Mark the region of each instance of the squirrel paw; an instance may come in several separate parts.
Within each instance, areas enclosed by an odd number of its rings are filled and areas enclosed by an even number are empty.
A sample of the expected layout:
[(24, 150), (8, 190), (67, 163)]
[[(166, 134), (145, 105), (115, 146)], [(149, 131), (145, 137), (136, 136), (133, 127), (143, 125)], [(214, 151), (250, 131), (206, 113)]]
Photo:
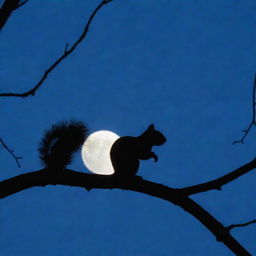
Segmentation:
[(152, 157), (154, 160), (154, 162), (157, 162), (158, 161), (158, 157), (153, 151), (152, 153)]

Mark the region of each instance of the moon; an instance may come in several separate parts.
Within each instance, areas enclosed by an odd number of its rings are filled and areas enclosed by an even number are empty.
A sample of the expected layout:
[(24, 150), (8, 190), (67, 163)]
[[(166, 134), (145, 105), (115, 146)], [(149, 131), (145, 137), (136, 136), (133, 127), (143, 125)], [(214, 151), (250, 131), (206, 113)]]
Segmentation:
[(110, 155), (110, 150), (113, 144), (119, 137), (118, 135), (113, 132), (106, 130), (101, 130), (95, 132), (88, 136), (83, 145), (82, 148), (81, 155), (82, 153), (82, 159), (86, 167), (93, 173), (103, 175), (110, 175), (114, 173), (114, 170), (111, 162)]

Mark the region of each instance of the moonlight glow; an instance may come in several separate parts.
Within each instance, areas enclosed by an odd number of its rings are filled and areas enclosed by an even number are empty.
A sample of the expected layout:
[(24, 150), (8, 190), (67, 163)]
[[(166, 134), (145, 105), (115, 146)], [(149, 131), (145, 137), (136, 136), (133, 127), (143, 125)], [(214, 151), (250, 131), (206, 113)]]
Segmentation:
[(92, 172), (96, 174), (106, 175), (110, 175), (114, 173), (114, 170), (111, 162), (110, 155), (110, 150), (112, 146), (112, 145), (119, 137), (118, 135), (110, 131), (105, 130), (101, 130), (93, 133), (86, 139), (83, 145), (82, 150), (82, 159), (86, 167)]

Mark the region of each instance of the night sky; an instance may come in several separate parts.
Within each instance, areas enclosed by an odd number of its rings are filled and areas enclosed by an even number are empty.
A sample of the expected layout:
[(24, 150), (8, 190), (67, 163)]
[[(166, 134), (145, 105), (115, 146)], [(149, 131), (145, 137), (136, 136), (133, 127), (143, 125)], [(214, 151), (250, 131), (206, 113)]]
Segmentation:
[[(243, 130), (249, 125), (252, 115), (251, 101), (254, 77), (256, 70), (256, 0), (250, 0), (114, 0), (102, 8), (94, 19), (86, 38), (71, 55), (62, 62), (48, 77), (34, 97), (22, 98), (0, 98), (0, 111), (1, 117), (0, 136), (16, 154), (23, 157), (20, 170), (6, 149), (0, 146), (1, 180), (42, 168), (37, 149), (44, 131), (59, 121), (73, 119), (82, 121), (89, 127), (90, 133), (99, 130), (110, 130), (121, 136), (138, 136), (152, 123), (168, 138), (167, 143), (153, 149), (160, 158), (156, 164), (153, 160), (143, 161), (138, 174), (148, 180), (179, 188), (211, 180), (227, 173), (252, 160), (256, 154), (256, 128), (252, 129), (244, 144), (231, 145), (233, 141), (241, 138)], [(130, 191), (112, 190), (92, 190), (88, 193), (85, 189), (63, 186), (48, 186), (31, 188), (0, 200), (0, 254), (4, 256), (86, 255), (155, 256), (232, 255), (230, 251), (222, 244), (200, 223), (186, 212), (172, 204), (146, 195)], [(12, 14), (0, 35), (0, 92), (22, 92), (31, 88), (37, 83), (46, 70), (64, 51), (67, 42), (71, 46), (80, 35), (90, 15), (100, 1), (66, 0), (52, 0), (47, 1), (31, 0)], [(254, 171), (223, 187), (223, 191), (209, 191), (191, 197), (225, 225), (245, 222), (256, 218), (255, 188), (256, 178)], [(237, 240), (254, 255), (256, 255), (256, 224), (247, 227), (234, 229), (232, 233)], [(69, 168), (88, 173), (78, 152)]]

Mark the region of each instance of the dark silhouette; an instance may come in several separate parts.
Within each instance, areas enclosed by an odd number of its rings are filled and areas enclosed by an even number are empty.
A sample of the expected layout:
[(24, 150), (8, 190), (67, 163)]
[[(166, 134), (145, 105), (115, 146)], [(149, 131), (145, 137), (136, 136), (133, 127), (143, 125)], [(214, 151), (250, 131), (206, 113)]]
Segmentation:
[(51, 129), (46, 132), (42, 139), (40, 143), (39, 151), (40, 153), (40, 157), (43, 163), (49, 170), (54, 171), (63, 170), (71, 162), (72, 158), (72, 154), (78, 150), (85, 140), (88, 135), (88, 129), (82, 122), (74, 121), (64, 122), (64, 121), (52, 126)]
[[(30, 96), (34, 96), (36, 92), (49, 76), (49, 75), (59, 64), (60, 63), (72, 53), (77, 47), (86, 37), (89, 30), (89, 28), (94, 18), (100, 9), (105, 5), (111, 2), (113, 0), (102, 0), (98, 6), (96, 7), (87, 21), (82, 33), (74, 43), (74, 44), (70, 46), (67, 43), (65, 46), (64, 52), (61, 56), (56, 59), (54, 63), (50, 65), (50, 67), (46, 70), (44, 72), (42, 76), (39, 81), (35, 84), (33, 88), (26, 91), (22, 93), (11, 93), (13, 92), (0, 93), (0, 97), (19, 97), (24, 98)], [(0, 30), (1, 28), (1, 23), (5, 22), (5, 17), (1, 13), (3, 8), (4, 8), (6, 15), (8, 11), (7, 9), (3, 7), (0, 11)], [(15, 7), (12, 3), (11, 9), (11, 13), (13, 10), (13, 8), (17, 8), (16, 9), (22, 5), (28, 1), (24, 1), (18, 5), (18, 7)], [(19, 1), (15, 0), (6, 0), (6, 4), (8, 2), (18, 2), (16, 3), (17, 5)]]
[(249, 128), (244, 129), (243, 132), (244, 134), (240, 140), (236, 140), (231, 144), (235, 144), (239, 143), (244, 144), (244, 141), (253, 126), (256, 126), (256, 74), (255, 74), (253, 87), (252, 98), (252, 119), (248, 127)]
[(2, 30), (7, 21), (13, 12), (26, 3), (28, 0), (23, 1), (19, 0), (5, 0), (2, 5), (0, 11), (0, 30)]
[(115, 171), (115, 175), (125, 176), (125, 177), (133, 175), (137, 173), (139, 166), (139, 160), (145, 160), (153, 158), (156, 163), (158, 159), (157, 155), (151, 151), (152, 147), (156, 145), (161, 145), (167, 141), (163, 134), (155, 129), (152, 123), (147, 129), (147, 130), (137, 137), (125, 136), (118, 139), (113, 145), (110, 152), (111, 159), (113, 167)]
[[(157, 161), (157, 156), (151, 150), (152, 146), (163, 144), (166, 140), (159, 131), (160, 138), (164, 138), (162, 143), (156, 140), (158, 144), (152, 144), (153, 137), (147, 136), (151, 143), (143, 144), (148, 140), (140, 141), (141, 136), (137, 137), (124, 137), (119, 139), (127, 143), (120, 144), (121, 151), (116, 154), (123, 153), (118, 170), (116, 173), (120, 176), (127, 173), (131, 177), (130, 182), (119, 182), (115, 175), (110, 176), (89, 174), (66, 169), (65, 171), (53, 172), (55, 170), (63, 170), (67, 164), (71, 163), (72, 155), (81, 145), (87, 134), (87, 129), (81, 122), (66, 122), (54, 126), (47, 132), (42, 140), (40, 148), (40, 156), (42, 161), (46, 168), (27, 173), (25, 173), (0, 181), (0, 199), (32, 187), (61, 184), (62, 185), (86, 188), (88, 191), (92, 189), (111, 189), (115, 188), (143, 193), (169, 202), (181, 208), (195, 218), (215, 236), (217, 241), (221, 242), (232, 252), (236, 255), (243, 256), (252, 256), (232, 235), (231, 232), (233, 228), (247, 226), (256, 222), (254, 220), (240, 224), (233, 224), (226, 227), (215, 218), (197, 203), (190, 198), (190, 196), (199, 193), (203, 193), (212, 190), (220, 190), (224, 185), (229, 184), (233, 181), (246, 174), (255, 170), (256, 166), (256, 159), (253, 160), (222, 176), (206, 182), (182, 188), (173, 188), (153, 182), (144, 180), (138, 176), (132, 175), (137, 173), (139, 166), (139, 159), (147, 159), (152, 158)], [(69, 56), (86, 37), (90, 26), (99, 10), (112, 0), (102, 0), (91, 14), (80, 35), (75, 42), (71, 45), (66, 44), (62, 55), (55, 60), (43, 73), (39, 81), (30, 89), (24, 92), (13, 92), (0, 93), (0, 97), (18, 97), (23, 98), (35, 95), (37, 91), (46, 80), (49, 75), (63, 60)], [(6, 22), (17, 9), (29, 1), (27, 0), (4, 0), (0, 12), (0, 30), (5, 26)], [(254, 126), (256, 126), (256, 79), (255, 79), (252, 104), (253, 115), (250, 125), (244, 130), (244, 134), (241, 139), (233, 143), (244, 143), (246, 137)], [(13, 157), (17, 163), (20, 157), (16, 156), (10, 148), (0, 138), (0, 142), (3, 146)], [(203, 158), (201, 167), (204, 167), (205, 162)], [(152, 133), (157, 133), (153, 125)], [(136, 167), (130, 169), (128, 165)], [(128, 154), (130, 158), (125, 158)]]

